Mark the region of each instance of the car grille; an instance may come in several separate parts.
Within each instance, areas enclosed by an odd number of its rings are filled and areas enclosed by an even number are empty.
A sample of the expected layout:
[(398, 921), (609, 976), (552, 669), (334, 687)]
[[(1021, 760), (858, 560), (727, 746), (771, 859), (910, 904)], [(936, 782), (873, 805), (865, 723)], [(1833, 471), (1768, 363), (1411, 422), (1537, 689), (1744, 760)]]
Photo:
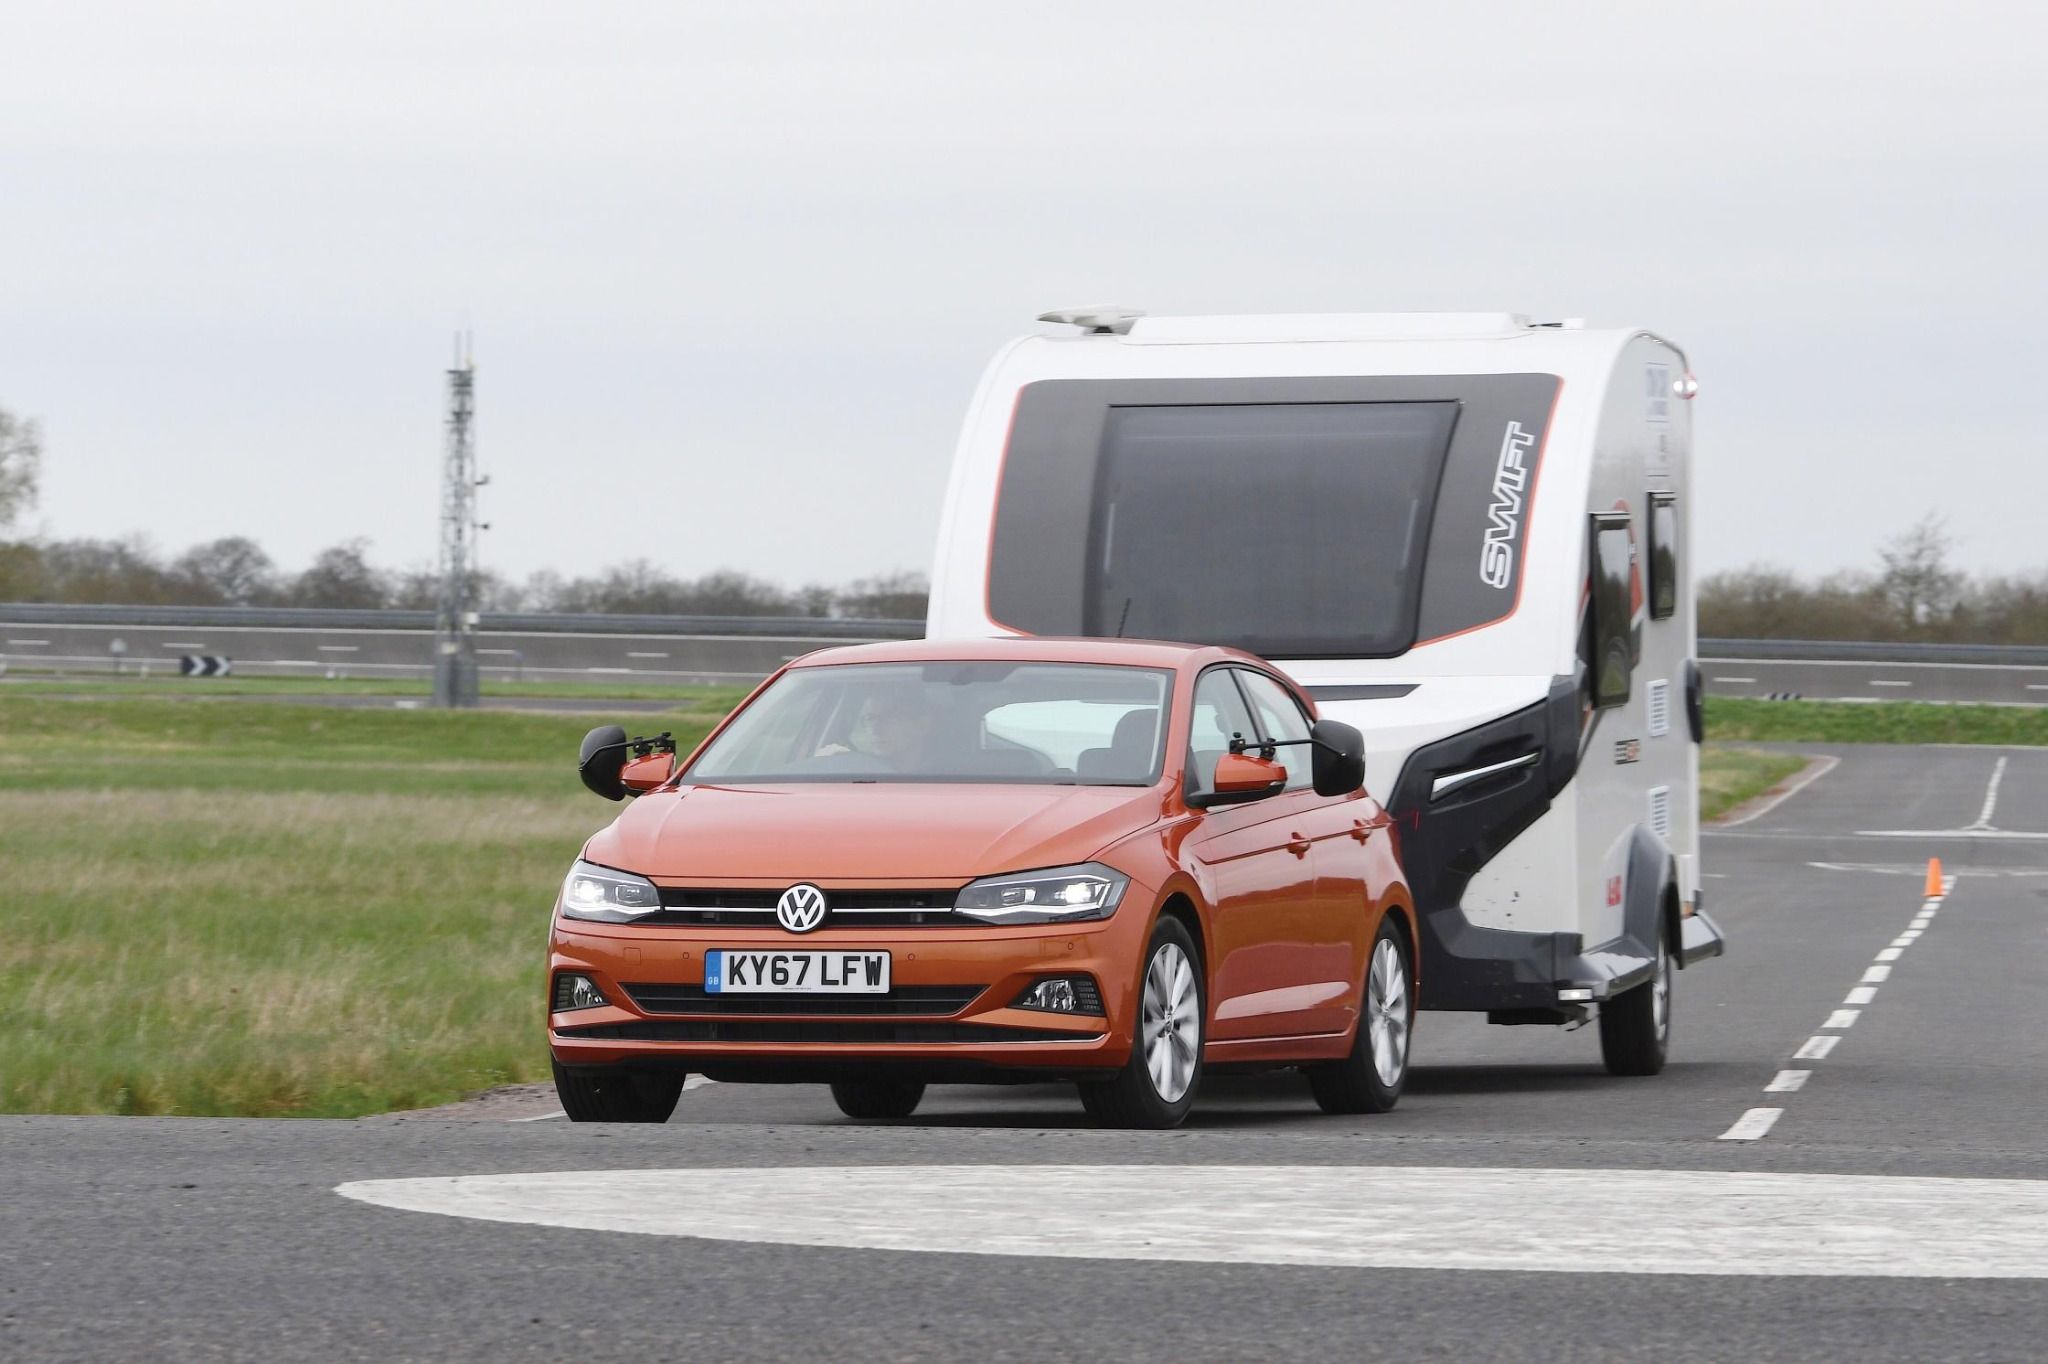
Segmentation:
[(555, 1029), (556, 1035), (568, 1039), (685, 1042), (885, 1044), (897, 1043), (981, 1043), (1057, 1041), (1085, 1042), (1098, 1040), (1103, 1034), (1082, 1034), (1057, 1030), (954, 1023), (865, 1022), (707, 1019), (649, 1021)]
[[(950, 889), (881, 889), (837, 890), (825, 888), (828, 913), (823, 927), (920, 927), (973, 922), (951, 912), (957, 891)], [(775, 910), (781, 889), (732, 889), (664, 886), (659, 888), (663, 912), (659, 918), (643, 918), (637, 922), (682, 925), (776, 927)]]
[(817, 995), (779, 993), (763, 995), (708, 993), (699, 985), (645, 984), (626, 983), (624, 987), (637, 1007), (646, 1013), (695, 1015), (718, 1014), (859, 1016), (864, 1015), (919, 1015), (939, 1017), (955, 1014), (973, 1002), (985, 989), (979, 985), (899, 986), (885, 993), (862, 995), (825, 994)]

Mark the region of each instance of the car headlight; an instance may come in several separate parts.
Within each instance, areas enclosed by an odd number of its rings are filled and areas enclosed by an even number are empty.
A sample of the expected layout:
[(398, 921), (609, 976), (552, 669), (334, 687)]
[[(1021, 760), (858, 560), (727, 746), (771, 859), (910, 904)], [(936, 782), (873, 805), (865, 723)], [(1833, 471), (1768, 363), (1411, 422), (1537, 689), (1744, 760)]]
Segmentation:
[(1106, 866), (1091, 863), (989, 877), (970, 883), (959, 892), (954, 907), (957, 912), (994, 924), (1024, 924), (1107, 919), (1116, 908), (1130, 878)]
[(564, 918), (606, 922), (626, 922), (660, 912), (659, 889), (646, 878), (578, 861), (572, 867), (562, 886), (560, 905)]

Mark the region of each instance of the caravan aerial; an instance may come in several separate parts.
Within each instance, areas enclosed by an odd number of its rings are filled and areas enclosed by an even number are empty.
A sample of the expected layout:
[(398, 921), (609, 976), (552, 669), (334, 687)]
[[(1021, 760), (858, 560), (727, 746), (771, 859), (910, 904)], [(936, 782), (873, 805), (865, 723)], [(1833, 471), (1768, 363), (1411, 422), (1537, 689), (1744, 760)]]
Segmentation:
[(1669, 1051), (1673, 970), (1721, 953), (1722, 936), (1701, 908), (1696, 791), (1701, 719), (1689, 540), (1692, 378), (1681, 350), (1649, 331), (1532, 323), (1508, 313), (1157, 318), (1098, 308), (1043, 316), (1079, 331), (1018, 339), (992, 362), (970, 407), (949, 486), (934, 569), (929, 635), (1123, 636), (1234, 646), (1274, 661), (1368, 742), (1367, 786), (1394, 814), (1421, 925), (1419, 996), (1424, 1008), (1485, 1012), (1494, 1023), (1569, 1023), (1598, 1012), (1604, 1059), (1617, 1074), (1656, 1073)]

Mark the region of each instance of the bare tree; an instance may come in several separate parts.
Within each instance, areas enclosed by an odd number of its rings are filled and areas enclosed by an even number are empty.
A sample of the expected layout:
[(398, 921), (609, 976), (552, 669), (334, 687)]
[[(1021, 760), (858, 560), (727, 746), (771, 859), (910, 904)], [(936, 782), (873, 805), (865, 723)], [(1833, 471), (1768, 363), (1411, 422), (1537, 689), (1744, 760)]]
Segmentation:
[(5, 409), (0, 409), (0, 531), (5, 529), (36, 502), (41, 456), (41, 432), (38, 422), (17, 418)]
[(321, 550), (310, 566), (295, 578), (289, 592), (290, 604), (309, 607), (374, 608), (385, 606), (391, 593), (386, 575), (367, 562), (367, 539), (358, 538)]
[(248, 605), (275, 595), (278, 588), (276, 567), (268, 554), (251, 538), (232, 535), (193, 546), (171, 562), (170, 572), (188, 586), (190, 602)]
[(1911, 528), (1891, 540), (1878, 551), (1883, 568), (1877, 585), (1897, 624), (1909, 633), (1943, 620), (1955, 611), (1964, 585), (1964, 576), (1949, 565), (1948, 556), (1954, 542), (1942, 518), (1930, 512)]
[(923, 619), (926, 615), (929, 596), (929, 583), (925, 574), (911, 570), (899, 570), (894, 573), (858, 580), (840, 593), (837, 604), (838, 614), (846, 617), (876, 619)]

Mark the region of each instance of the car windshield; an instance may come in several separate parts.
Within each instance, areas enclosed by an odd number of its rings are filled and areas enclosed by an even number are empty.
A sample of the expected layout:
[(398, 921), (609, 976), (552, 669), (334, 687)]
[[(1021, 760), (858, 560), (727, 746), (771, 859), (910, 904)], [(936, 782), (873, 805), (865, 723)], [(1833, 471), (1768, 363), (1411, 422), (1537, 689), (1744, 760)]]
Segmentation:
[(792, 669), (751, 702), (690, 766), (682, 779), (688, 783), (887, 782), (1148, 785), (1160, 779), (1171, 674), (1163, 670), (1086, 664), (943, 661), (906, 664), (846, 664)]

